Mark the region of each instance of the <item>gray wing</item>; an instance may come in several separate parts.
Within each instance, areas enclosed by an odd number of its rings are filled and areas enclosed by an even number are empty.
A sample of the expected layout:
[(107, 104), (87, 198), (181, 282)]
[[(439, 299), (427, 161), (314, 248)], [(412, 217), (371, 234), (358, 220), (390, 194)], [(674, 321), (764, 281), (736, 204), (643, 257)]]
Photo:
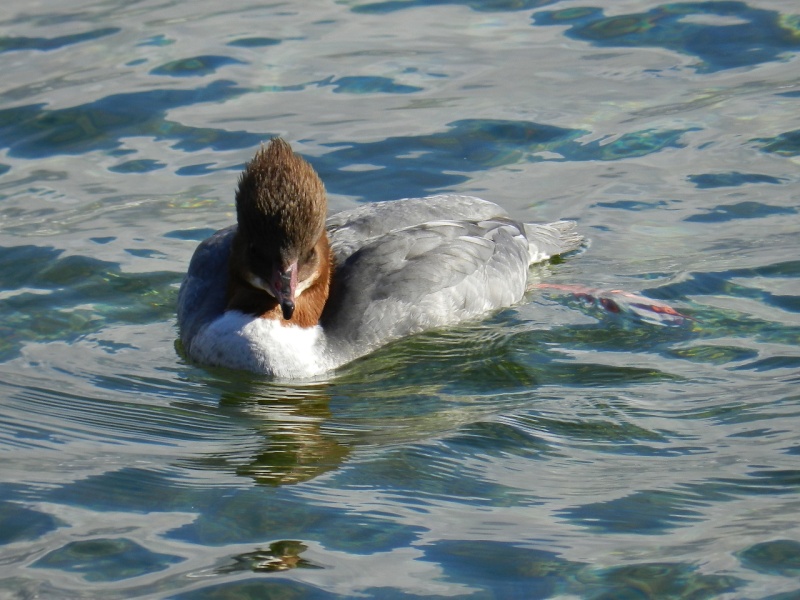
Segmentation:
[(179, 291), (177, 317), (182, 342), (186, 351), (189, 351), (189, 345), (200, 328), (222, 314), (225, 308), (228, 279), (228, 265), (231, 242), (236, 229), (235, 225), (218, 231), (199, 245), (193, 254), (188, 271)]
[(480, 221), (435, 221), (391, 232), (364, 245), (336, 267), (331, 296), (321, 319), (330, 343), (339, 345), (334, 351), (360, 355), (380, 344), (413, 333), (458, 322), (519, 301), (525, 291), (529, 258), (528, 242), (522, 225), (508, 219), (500, 218)]
[(356, 250), (373, 240), (392, 231), (402, 229), (431, 221), (448, 220), (480, 221), (498, 217), (507, 217), (507, 213), (498, 205), (472, 196), (454, 195), (438, 195), (422, 198), (410, 198), (387, 202), (367, 204), (351, 210), (341, 212), (329, 217), (326, 224), (331, 241), (333, 253), (338, 263), (342, 263)]

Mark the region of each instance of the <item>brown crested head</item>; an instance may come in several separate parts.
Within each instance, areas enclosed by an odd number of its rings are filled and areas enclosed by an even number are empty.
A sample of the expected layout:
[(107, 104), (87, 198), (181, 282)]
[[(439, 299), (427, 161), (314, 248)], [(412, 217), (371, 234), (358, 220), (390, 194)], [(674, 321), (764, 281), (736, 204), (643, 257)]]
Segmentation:
[(304, 327), (316, 324), (327, 299), (330, 279), (330, 249), (325, 229), (327, 206), (324, 186), (311, 165), (294, 153), (289, 145), (279, 137), (260, 148), (240, 177), (236, 198), (238, 228), (232, 242), (228, 291), (228, 308), (269, 318), (281, 318)]
[(280, 261), (283, 267), (300, 260), (314, 248), (324, 230), (327, 207), (324, 185), (310, 164), (293, 152), (289, 144), (280, 138), (274, 138), (266, 146), (262, 146), (246, 167), (240, 178), (236, 198), (236, 207), (239, 232), (250, 242), (258, 245), (264, 254)]

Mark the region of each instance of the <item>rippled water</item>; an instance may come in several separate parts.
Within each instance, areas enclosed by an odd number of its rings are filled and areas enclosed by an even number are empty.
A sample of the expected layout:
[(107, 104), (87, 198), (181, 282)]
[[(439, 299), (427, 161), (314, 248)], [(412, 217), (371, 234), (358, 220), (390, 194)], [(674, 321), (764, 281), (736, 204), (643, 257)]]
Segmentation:
[[(5, 0), (0, 11), (0, 570), (1, 598), (537, 598), (800, 598), (800, 216), (800, 10), (794, 1), (581, 4), (540, 0), (407, 0), (280, 3), (64, 0), (47, 4)], [(176, 352), (175, 303), (178, 286), (196, 242), (233, 220), (232, 195), (238, 172), (260, 142), (280, 133), (310, 159), (326, 182), (332, 208), (449, 190), (485, 196), (524, 220), (575, 218), (592, 243), (584, 253), (534, 272), (542, 281), (632, 291), (669, 303), (691, 319), (672, 328), (603, 311), (566, 295), (533, 291), (526, 302), (477, 322), (404, 340), (343, 369), (327, 382), (291, 386), (189, 364)]]

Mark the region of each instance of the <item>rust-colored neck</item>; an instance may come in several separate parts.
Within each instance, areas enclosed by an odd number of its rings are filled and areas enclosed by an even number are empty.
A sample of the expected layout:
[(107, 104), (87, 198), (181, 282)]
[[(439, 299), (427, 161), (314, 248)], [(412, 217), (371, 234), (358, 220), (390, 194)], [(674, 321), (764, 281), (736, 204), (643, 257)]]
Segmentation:
[(254, 287), (245, 279), (241, 270), (234, 265), (235, 256), (232, 255), (228, 288), (226, 310), (235, 310), (262, 318), (279, 320), (283, 325), (294, 325), (302, 327), (313, 327), (318, 323), (328, 297), (332, 270), (332, 256), (327, 235), (324, 231), (315, 247), (320, 258), (319, 267), (311, 284), (296, 297), (294, 314), (290, 320), (284, 320), (279, 302), (266, 291)]

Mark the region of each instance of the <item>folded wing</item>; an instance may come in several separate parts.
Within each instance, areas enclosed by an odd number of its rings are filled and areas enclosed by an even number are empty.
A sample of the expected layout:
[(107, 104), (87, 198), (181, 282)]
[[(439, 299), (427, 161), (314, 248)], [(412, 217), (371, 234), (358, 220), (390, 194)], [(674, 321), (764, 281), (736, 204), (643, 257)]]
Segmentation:
[(407, 227), (371, 239), (336, 265), (331, 294), (321, 322), (329, 338), (352, 346), (359, 355), (365, 349), (413, 333), (479, 316), (489, 310), (510, 305), (520, 300), (525, 291), (529, 258), (529, 248), (523, 225), (502, 217), (477, 221), (435, 221)]

